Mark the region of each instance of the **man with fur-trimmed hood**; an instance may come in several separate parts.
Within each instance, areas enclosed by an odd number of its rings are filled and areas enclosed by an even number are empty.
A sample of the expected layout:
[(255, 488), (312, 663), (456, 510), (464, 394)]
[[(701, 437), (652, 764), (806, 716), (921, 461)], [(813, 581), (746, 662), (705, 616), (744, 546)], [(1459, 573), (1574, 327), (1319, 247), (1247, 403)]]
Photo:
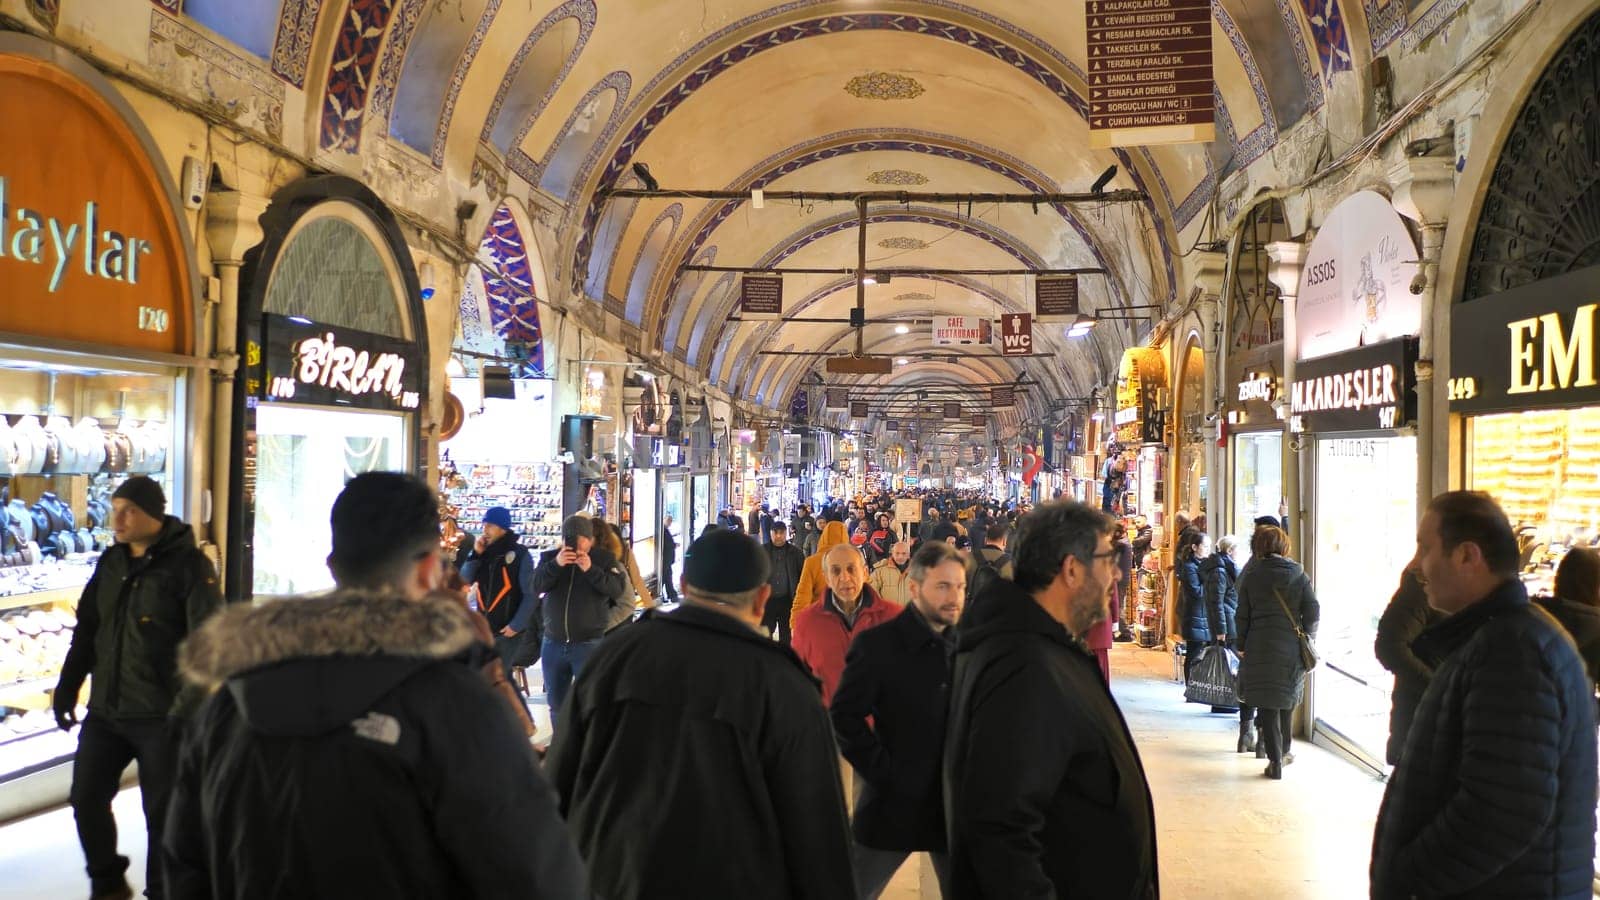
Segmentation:
[(176, 898), (236, 898), (262, 896), (422, 898), (449, 897), (587, 897), (584, 869), (517, 716), (485, 676), (501, 668), (481, 625), (454, 596), (441, 593), (437, 501), (425, 483), (397, 473), (367, 473), (352, 480), (333, 507), (333, 551), (328, 561), (341, 587), (327, 594), (231, 608), (213, 618), (184, 644), (179, 661), (184, 681), (210, 694), (185, 737), (163, 843), (169, 896)]

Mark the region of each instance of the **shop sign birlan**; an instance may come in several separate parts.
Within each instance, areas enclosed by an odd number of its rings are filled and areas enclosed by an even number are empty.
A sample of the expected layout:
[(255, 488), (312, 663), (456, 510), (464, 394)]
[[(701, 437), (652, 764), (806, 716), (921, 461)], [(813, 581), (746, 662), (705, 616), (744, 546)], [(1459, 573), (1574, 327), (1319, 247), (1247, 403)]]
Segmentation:
[(30, 208), (18, 207), (13, 214), (8, 203), (6, 178), (0, 175), (0, 259), (47, 266), (51, 272), (48, 291), (56, 292), (80, 256), (85, 276), (138, 285), (140, 256), (152, 252), (152, 245), (148, 240), (100, 227), (98, 205), (92, 201), (86, 203), (81, 221), (68, 222)]
[(416, 393), (401, 391), (406, 361), (395, 353), (372, 353), (338, 345), (334, 333), (328, 332), (322, 337), (306, 338), (294, 345), (294, 373), (292, 377), (275, 379), (271, 389), (271, 396), (289, 399), (295, 395), (295, 381), (312, 384), (353, 395), (382, 395), (399, 399), (404, 408), (417, 408), (419, 398)]

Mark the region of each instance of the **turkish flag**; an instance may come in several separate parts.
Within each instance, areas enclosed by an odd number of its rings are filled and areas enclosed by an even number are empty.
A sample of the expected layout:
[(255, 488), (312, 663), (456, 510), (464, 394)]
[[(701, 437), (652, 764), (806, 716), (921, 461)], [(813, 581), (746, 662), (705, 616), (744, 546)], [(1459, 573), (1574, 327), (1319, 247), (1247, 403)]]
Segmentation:
[(1024, 447), (1022, 480), (1025, 485), (1031, 486), (1042, 469), (1043, 465), (1043, 459), (1034, 445), (1029, 444)]

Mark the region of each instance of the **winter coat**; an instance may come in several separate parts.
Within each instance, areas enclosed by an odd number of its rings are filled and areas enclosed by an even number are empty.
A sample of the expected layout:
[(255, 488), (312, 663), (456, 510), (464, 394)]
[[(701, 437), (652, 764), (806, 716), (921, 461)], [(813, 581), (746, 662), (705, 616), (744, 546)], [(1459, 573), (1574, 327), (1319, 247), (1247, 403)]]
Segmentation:
[(1133, 739), (1092, 655), (1015, 583), (1001, 580), (994, 582), (962, 621), (954, 664), (949, 727), (942, 773), (954, 893), (958, 898), (1154, 898), (1159, 896), (1154, 811), (1145, 772)]
[(888, 623), (861, 633), (849, 648), (843, 673), (829, 709), (839, 748), (863, 782), (851, 828), (857, 841), (867, 847), (881, 850), (942, 851), (947, 847), (940, 779), (953, 644), (935, 630), (915, 607), (908, 607)]
[(1591, 682), (1600, 683), (1600, 609), (1580, 602), (1561, 598), (1550, 598), (1539, 601), (1573, 639), (1584, 662)]
[(358, 897), (415, 898), (587, 897), (584, 869), (521, 725), (476, 670), (494, 652), (479, 641), (468, 611), (443, 594), (416, 601), (390, 595), (342, 591), (230, 608), (207, 623), (183, 646), (183, 677), (211, 694), (184, 739), (165, 830), (167, 896), (175, 898)]
[(904, 607), (910, 602), (909, 578), (909, 563), (904, 571), (896, 566), (891, 558), (885, 558), (872, 568), (869, 581), (870, 587), (886, 600)]
[(631, 549), (625, 551), (621, 536), (608, 522), (603, 526), (604, 534), (597, 538), (597, 545), (620, 561), (628, 577), (619, 604), (613, 607), (611, 622), (613, 626), (629, 620), (636, 609), (651, 608), (656, 605), (655, 597), (641, 573)]
[[(590, 657), (565, 706), (546, 763), (574, 836), (589, 863), (596, 895), (613, 900), (670, 896), (733, 898), (848, 898), (854, 895), (848, 826), (835, 746), (815, 685), (793, 652), (738, 619), (689, 603), (670, 613), (648, 612), (636, 624), (605, 640)], [(649, 753), (618, 753), (619, 747), (650, 747)], [(715, 839), (689, 839), (709, 828)]]
[(1293, 709), (1302, 699), (1305, 675), (1294, 625), (1285, 614), (1284, 605), (1296, 616), (1300, 629), (1314, 637), (1320, 616), (1320, 608), (1310, 581), (1299, 563), (1284, 557), (1254, 557), (1238, 580), (1239, 605), (1236, 622), (1241, 653), (1239, 676), (1239, 696), (1244, 704), (1269, 709)]
[(534, 590), (540, 597), (546, 639), (557, 642), (586, 642), (600, 640), (613, 622), (613, 613), (617, 607), (625, 604), (622, 599), (630, 583), (623, 564), (597, 543), (589, 552), (591, 564), (589, 572), (583, 572), (577, 564), (563, 566), (556, 560), (561, 551), (559, 547), (542, 553), (536, 572)]
[(1222, 637), (1237, 638), (1236, 623), (1238, 600), (1237, 582), (1240, 574), (1232, 557), (1218, 551), (1199, 563), (1199, 573), (1202, 584), (1202, 596), (1208, 628), (1212, 637)]
[(882, 598), (869, 586), (863, 586), (853, 627), (836, 606), (830, 590), (821, 602), (808, 607), (796, 618), (792, 640), (793, 649), (813, 674), (823, 683), (823, 706), (829, 706), (844, 669), (846, 653), (854, 638), (862, 632), (891, 620), (902, 612), (903, 608)]
[(1389, 782), (1378, 817), (1370, 871), (1372, 898), (1590, 898), (1596, 825), (1596, 727), (1592, 684), (1573, 642), (1547, 612), (1529, 603), (1521, 582), (1510, 578), (1482, 600), (1428, 628), (1412, 644), (1418, 656), (1436, 666), (1434, 676), (1421, 700), (1400, 763)]
[(842, 522), (830, 521), (824, 524), (819, 540), (817, 552), (807, 558), (803, 566), (799, 584), (796, 590), (790, 621), (791, 631), (797, 623), (799, 614), (804, 609), (818, 602), (827, 588), (821, 560), (832, 547), (848, 542), (848, 534)]
[(1416, 708), (1433, 676), (1433, 666), (1416, 655), (1411, 644), (1425, 629), (1441, 620), (1444, 614), (1430, 608), (1421, 582), (1408, 570), (1402, 574), (1401, 583), (1379, 620), (1374, 647), (1375, 656), (1382, 666), (1395, 675), (1391, 698), (1390, 730), (1386, 748), (1386, 761), (1391, 765), (1399, 765)]
[(93, 674), (88, 705), (90, 711), (109, 718), (162, 718), (178, 712), (180, 685), (177, 658), (180, 643), (223, 605), (215, 569), (196, 545), (192, 528), (174, 516), (165, 516), (160, 534), (142, 557), (134, 557), (128, 545), (119, 543), (103, 552), (77, 606), (77, 625), (57, 683), (56, 698), (78, 698), (84, 679)]
[(494, 634), (509, 626), (517, 633), (527, 631), (537, 606), (535, 584), (535, 565), (532, 551), (520, 544), (515, 533), (508, 532), (498, 540), (488, 545), (481, 555), (475, 550), (469, 554), (461, 569), (461, 577), (478, 588), (478, 607)]
[(773, 599), (792, 599), (797, 593), (805, 560), (803, 552), (794, 543), (786, 543), (780, 547), (774, 544), (765, 545), (764, 549), (768, 556), (771, 570), (769, 580)]
[(1191, 645), (1191, 652), (1197, 652), (1194, 647), (1210, 642), (1213, 634), (1204, 599), (1204, 589), (1200, 571), (1201, 561), (1193, 558), (1179, 560), (1174, 569), (1179, 591), (1181, 633), (1186, 643)]

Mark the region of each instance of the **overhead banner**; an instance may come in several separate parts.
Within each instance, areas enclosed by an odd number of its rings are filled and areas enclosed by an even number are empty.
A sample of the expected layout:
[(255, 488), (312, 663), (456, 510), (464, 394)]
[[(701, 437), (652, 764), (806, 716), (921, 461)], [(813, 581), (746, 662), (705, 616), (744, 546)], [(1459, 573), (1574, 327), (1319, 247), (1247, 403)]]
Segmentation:
[(834, 409), (843, 409), (848, 408), (848, 388), (834, 388), (830, 387), (825, 390), (825, 404), (827, 408)]
[(1307, 250), (1296, 301), (1297, 355), (1301, 361), (1418, 333), (1421, 323), (1421, 295), (1410, 292), (1410, 283), (1417, 271), (1418, 250), (1405, 223), (1386, 198), (1374, 191), (1361, 191), (1336, 204)]
[(741, 278), (740, 295), (740, 317), (745, 320), (778, 320), (782, 314), (783, 284), (782, 276), (760, 275), (746, 275)]
[(1035, 315), (1042, 320), (1051, 317), (1076, 317), (1079, 313), (1078, 279), (1074, 274), (1064, 276), (1040, 276), (1035, 279)]
[(1290, 392), (1290, 432), (1346, 432), (1395, 429), (1409, 425), (1416, 419), (1417, 405), (1415, 362), (1419, 351), (1416, 338), (1403, 338), (1299, 363)]
[(991, 387), (991, 406), (995, 408), (1015, 408), (1015, 386), (1009, 386)]
[(1596, 319), (1600, 317), (1600, 265), (1451, 306), (1451, 352), (1448, 396), (1451, 412), (1478, 413), (1600, 405), (1599, 346), (1596, 342)]
[(943, 404), (944, 419), (959, 420), (962, 416), (962, 410), (960, 402), (947, 402)]
[(1001, 317), (1001, 347), (1003, 356), (1031, 356), (1033, 352), (1032, 335), (1032, 315), (1027, 313), (1007, 313)]
[(1090, 141), (1091, 149), (1164, 143), (1209, 142), (1215, 138), (1215, 115), (1211, 0), (1088, 0), (1086, 8)]
[(990, 319), (973, 316), (934, 316), (932, 326), (932, 341), (935, 346), (976, 345), (991, 343), (992, 338), (992, 325)]
[(868, 417), (868, 404), (864, 401), (854, 401), (850, 403), (851, 418), (864, 419)]

